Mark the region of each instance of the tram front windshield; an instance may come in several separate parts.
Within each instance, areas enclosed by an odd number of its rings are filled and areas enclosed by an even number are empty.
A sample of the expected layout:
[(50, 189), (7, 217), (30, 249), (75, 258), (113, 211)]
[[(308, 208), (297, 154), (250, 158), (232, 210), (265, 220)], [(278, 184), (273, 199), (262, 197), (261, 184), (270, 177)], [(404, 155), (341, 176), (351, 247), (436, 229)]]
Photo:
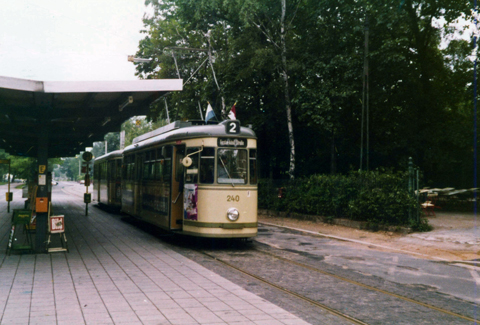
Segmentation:
[(222, 184), (247, 184), (247, 170), (248, 166), (247, 151), (246, 149), (218, 149), (217, 154), (217, 183)]

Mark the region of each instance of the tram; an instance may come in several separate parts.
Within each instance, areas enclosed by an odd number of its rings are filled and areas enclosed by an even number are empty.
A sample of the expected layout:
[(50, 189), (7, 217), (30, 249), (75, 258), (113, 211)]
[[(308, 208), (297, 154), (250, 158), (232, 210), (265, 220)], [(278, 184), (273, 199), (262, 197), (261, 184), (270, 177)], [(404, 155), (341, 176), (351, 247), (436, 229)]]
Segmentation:
[[(217, 238), (247, 238), (257, 235), (257, 204), (258, 200), (257, 181), (257, 142), (255, 134), (250, 128), (240, 127), (239, 121), (230, 120), (215, 124), (206, 124), (202, 121), (175, 122), (135, 138), (132, 144), (123, 150), (121, 154), (122, 167), (121, 178), (121, 210), (125, 213), (167, 230), (193, 236)], [(119, 152), (112, 153), (101, 157), (95, 161), (95, 169), (101, 169), (94, 172), (94, 188), (100, 204), (108, 201), (101, 196), (105, 193), (109, 196), (108, 205), (112, 205), (118, 195), (118, 191), (102, 190), (108, 182), (113, 187), (112, 171), (109, 171), (109, 166), (115, 166)], [(102, 180), (104, 173), (109, 181)]]
[(95, 159), (93, 175), (94, 180), (93, 185), (93, 201), (95, 201), (102, 205), (108, 206), (115, 209), (120, 209), (122, 200), (121, 190), (123, 151), (121, 150), (117, 150)]

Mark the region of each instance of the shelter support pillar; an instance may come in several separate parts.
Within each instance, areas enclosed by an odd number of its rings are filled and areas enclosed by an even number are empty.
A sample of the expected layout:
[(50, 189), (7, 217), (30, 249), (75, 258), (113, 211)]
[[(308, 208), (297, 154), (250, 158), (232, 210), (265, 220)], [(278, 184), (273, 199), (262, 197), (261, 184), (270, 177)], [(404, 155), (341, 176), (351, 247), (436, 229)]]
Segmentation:
[(47, 180), (48, 162), (48, 128), (43, 127), (39, 130), (37, 159), (38, 161), (38, 166), (37, 170), (38, 174), (38, 187), (35, 205), (36, 215), (36, 225), (35, 248), (36, 253), (45, 253), (46, 251), (47, 232), (48, 224), (48, 209), (49, 205), (48, 198), (48, 184)]

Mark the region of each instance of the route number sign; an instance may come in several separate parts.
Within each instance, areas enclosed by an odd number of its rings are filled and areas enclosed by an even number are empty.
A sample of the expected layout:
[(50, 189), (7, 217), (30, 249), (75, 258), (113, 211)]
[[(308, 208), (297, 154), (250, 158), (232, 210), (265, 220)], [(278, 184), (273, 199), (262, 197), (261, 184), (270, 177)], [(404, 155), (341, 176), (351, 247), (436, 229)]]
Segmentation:
[(240, 122), (236, 120), (231, 120), (233, 121), (228, 121), (225, 125), (226, 130), (225, 130), (227, 134), (239, 134), (240, 132)]

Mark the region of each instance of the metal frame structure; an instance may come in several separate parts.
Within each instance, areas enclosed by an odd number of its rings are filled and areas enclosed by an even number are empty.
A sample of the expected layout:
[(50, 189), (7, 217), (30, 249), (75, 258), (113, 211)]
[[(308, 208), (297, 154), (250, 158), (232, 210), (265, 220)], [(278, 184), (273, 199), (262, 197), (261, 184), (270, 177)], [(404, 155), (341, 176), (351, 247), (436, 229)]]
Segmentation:
[(37, 81), (0, 76), (0, 148), (13, 155), (37, 157), (38, 186), (36, 208), (37, 228), (35, 242), (36, 252), (45, 252), (48, 217), (48, 187), (45, 181), (48, 168), (48, 158), (75, 156), (86, 147), (92, 146), (94, 141), (103, 141), (104, 135), (109, 132), (118, 132), (122, 123), (129, 118), (136, 115), (144, 115), (148, 113), (150, 104), (167, 92), (183, 90), (183, 79), (120, 81), (77, 81), (63, 82)]

